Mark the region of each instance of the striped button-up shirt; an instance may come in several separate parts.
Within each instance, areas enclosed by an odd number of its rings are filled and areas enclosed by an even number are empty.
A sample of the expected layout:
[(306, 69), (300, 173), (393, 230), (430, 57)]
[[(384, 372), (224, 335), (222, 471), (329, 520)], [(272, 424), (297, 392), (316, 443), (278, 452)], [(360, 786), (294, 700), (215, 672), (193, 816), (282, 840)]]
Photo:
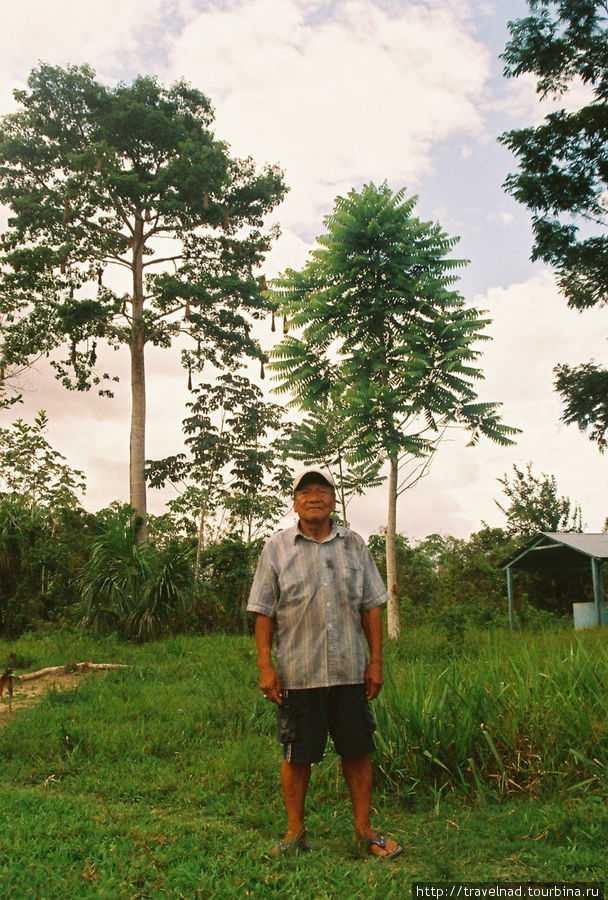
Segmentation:
[(296, 525), (272, 536), (262, 551), (249, 597), (248, 610), (275, 619), (276, 665), (283, 688), (300, 689), (363, 682), (367, 660), (366, 643), (361, 621), (361, 613), (388, 602), (387, 593), (381, 577), (364, 541), (359, 535), (341, 526), (333, 525), (331, 533), (321, 542), (305, 537)]

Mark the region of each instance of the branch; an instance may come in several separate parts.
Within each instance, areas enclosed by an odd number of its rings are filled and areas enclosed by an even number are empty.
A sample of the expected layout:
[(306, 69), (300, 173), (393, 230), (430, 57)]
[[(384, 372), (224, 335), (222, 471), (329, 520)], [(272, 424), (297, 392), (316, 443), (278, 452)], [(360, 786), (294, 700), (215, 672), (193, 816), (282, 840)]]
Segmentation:
[(109, 670), (130, 667), (124, 664), (115, 664), (105, 663), (97, 664), (90, 662), (84, 662), (80, 663), (72, 663), (62, 666), (57, 666), (46, 668), (29, 673), (14, 676), (15, 680), (27, 681), (54, 674), (59, 675), (65, 675), (92, 670)]
[(432, 461), (446, 432), (448, 425), (446, 424), (436, 439), (433, 450), (428, 456), (424, 457), (420, 463), (407, 475), (404, 478), (398, 486), (397, 491), (397, 496), (399, 496), (419, 482), (424, 477), (428, 475)]
[(164, 258), (150, 260), (150, 261), (143, 263), (142, 267), (146, 267), (148, 266), (155, 265), (166, 262), (174, 262), (177, 260), (182, 260), (184, 255), (180, 254), (175, 256)]

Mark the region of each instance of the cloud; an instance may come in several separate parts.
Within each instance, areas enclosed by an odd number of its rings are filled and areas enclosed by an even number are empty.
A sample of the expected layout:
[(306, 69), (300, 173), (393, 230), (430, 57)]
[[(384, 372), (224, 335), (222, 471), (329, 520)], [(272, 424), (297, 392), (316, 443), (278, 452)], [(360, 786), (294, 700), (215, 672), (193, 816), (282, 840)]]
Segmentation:
[(399, 528), (416, 537), (424, 537), (430, 524), (433, 530), (464, 537), (480, 527), (482, 519), (493, 525), (504, 525), (504, 518), (494, 503), (502, 494), (496, 479), (506, 473), (510, 474), (514, 463), (523, 468), (531, 460), (534, 473), (555, 474), (559, 492), (581, 503), (584, 520), (591, 531), (601, 531), (608, 509), (598, 486), (604, 479), (605, 461), (593, 444), (573, 426), (565, 426), (560, 420), (562, 404), (553, 387), (553, 367), (559, 362), (575, 364), (593, 357), (601, 359), (606, 357), (606, 324), (604, 310), (594, 309), (581, 314), (568, 308), (564, 299), (558, 292), (553, 275), (543, 267), (539, 267), (535, 275), (526, 281), (503, 288), (493, 288), (475, 298), (475, 306), (487, 310), (493, 321), (487, 330), (493, 339), (483, 347), (484, 355), (480, 365), (486, 379), (477, 386), (481, 400), (502, 402), (503, 421), (522, 430), (514, 446), (505, 449), (482, 439), (475, 448), (466, 448), (466, 434), (453, 433), (443, 445), (433, 463), (430, 475), (401, 500)]
[(97, 70), (101, 80), (117, 80), (143, 71), (146, 59), (153, 50), (158, 56), (181, 20), (185, 0), (148, 0), (144, 5), (138, 0), (38, 0), (4, 0), (0, 6), (0, 109), (10, 111), (13, 106), (11, 95), (12, 89), (24, 86), (31, 68), (41, 61), (56, 65), (89, 63)]
[(500, 96), (492, 105), (493, 109), (501, 113), (518, 127), (536, 127), (540, 125), (551, 112), (564, 109), (568, 112), (574, 112), (594, 101), (593, 89), (578, 78), (574, 78), (566, 91), (561, 95), (541, 97), (536, 90), (537, 79), (533, 74), (523, 74), (515, 78), (509, 79), (503, 84)]
[(467, 3), (419, 2), (385, 8), (371, 0), (338, 0), (329, 13), (310, 16), (311, 5), (290, 0), (237, 0), (224, 6), (193, 13), (169, 52), (171, 77), (184, 76), (208, 93), (217, 110), (217, 135), (230, 141), (235, 153), (283, 164), (292, 190), (280, 212), (282, 223), (300, 234), (309, 234), (312, 222), (318, 233), (322, 211), (326, 213), (336, 195), (366, 181), (389, 179), (398, 186), (413, 182), (431, 169), (434, 143), (454, 135), (479, 135), (484, 129), (477, 103), (484, 90), (490, 67), (488, 50), (472, 36), (472, 28), (461, 14), (470, 8)]

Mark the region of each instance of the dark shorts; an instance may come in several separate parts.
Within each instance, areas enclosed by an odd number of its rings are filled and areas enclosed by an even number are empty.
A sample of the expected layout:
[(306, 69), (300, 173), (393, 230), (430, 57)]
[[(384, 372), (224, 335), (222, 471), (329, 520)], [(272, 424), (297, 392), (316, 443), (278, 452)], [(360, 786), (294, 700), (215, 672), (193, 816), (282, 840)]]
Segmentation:
[(279, 739), (283, 745), (285, 759), (296, 764), (318, 763), (323, 757), (329, 731), (338, 755), (349, 759), (367, 755), (376, 749), (373, 735), (376, 725), (371, 709), (365, 697), (365, 685), (359, 684), (297, 690), (283, 690), (283, 704), (277, 707)]

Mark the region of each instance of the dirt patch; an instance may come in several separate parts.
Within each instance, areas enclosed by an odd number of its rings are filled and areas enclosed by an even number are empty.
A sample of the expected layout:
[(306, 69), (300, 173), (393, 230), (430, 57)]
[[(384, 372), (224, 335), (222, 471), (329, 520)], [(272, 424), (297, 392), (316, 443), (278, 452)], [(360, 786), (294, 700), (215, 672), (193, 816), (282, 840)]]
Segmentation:
[(13, 713), (23, 709), (35, 702), (52, 687), (62, 690), (68, 690), (76, 686), (79, 681), (91, 675), (93, 671), (123, 668), (121, 664), (99, 664), (87, 662), (82, 662), (40, 670), (34, 673), (24, 674), (21, 678), (16, 675), (13, 682), (14, 687), (12, 701), (12, 705), (9, 701), (8, 686), (5, 686), (2, 699), (0, 701), (0, 727), (6, 723), (11, 713), (11, 705)]
[[(73, 687), (84, 678), (88, 677), (89, 673), (70, 673), (68, 674), (51, 674), (40, 677), (32, 681), (22, 682), (15, 677), (14, 684), (14, 692), (12, 700), (12, 711), (16, 712), (33, 703), (53, 685), (61, 689), (69, 689)], [(5, 724), (10, 714), (9, 709), (9, 698), (6, 687), (0, 704), (0, 727)]]

